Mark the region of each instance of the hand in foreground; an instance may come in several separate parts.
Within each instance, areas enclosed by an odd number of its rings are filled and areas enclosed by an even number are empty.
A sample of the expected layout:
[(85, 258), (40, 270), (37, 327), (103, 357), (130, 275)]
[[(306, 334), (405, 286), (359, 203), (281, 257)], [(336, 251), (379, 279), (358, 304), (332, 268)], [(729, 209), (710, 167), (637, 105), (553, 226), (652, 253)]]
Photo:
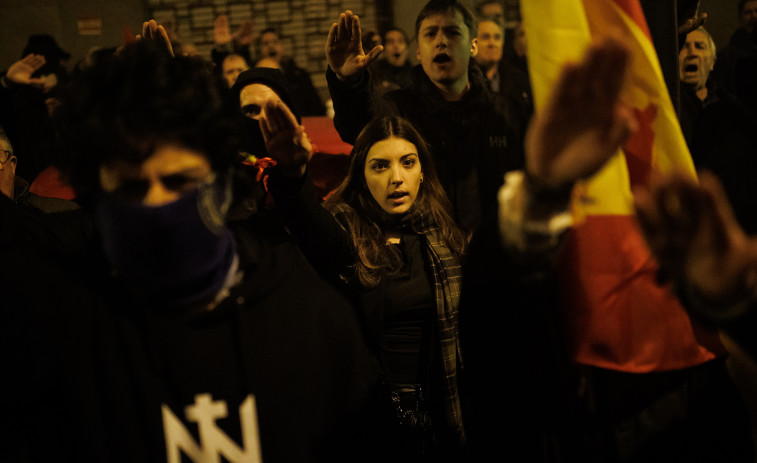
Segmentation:
[(526, 136), (526, 171), (532, 180), (543, 187), (557, 190), (571, 187), (576, 181), (589, 177), (602, 167), (608, 159), (614, 155), (638, 124), (631, 110), (620, 103), (619, 98), (624, 82), (629, 60), (629, 50), (616, 39), (606, 39), (601, 43), (592, 45), (581, 62), (565, 65), (549, 100), (541, 111), (537, 111)]
[(33, 54), (29, 54), (22, 59), (12, 64), (7, 71), (5, 77), (8, 81), (21, 85), (31, 85), (42, 90), (45, 85), (45, 79), (41, 77), (35, 78), (30, 77), (45, 64), (45, 59), (43, 55)]
[(366, 54), (363, 49), (361, 39), (361, 30), (358, 16), (348, 10), (340, 14), (338, 22), (333, 23), (329, 31), (325, 50), (328, 63), (331, 68), (341, 80), (347, 80), (356, 76), (366, 68), (372, 61), (378, 57), (383, 50), (383, 46), (379, 45), (375, 47)]
[(304, 127), (297, 123), (296, 118), (286, 105), (280, 102), (270, 102), (266, 103), (259, 122), (268, 153), (274, 159), (284, 175), (291, 178), (300, 178), (305, 174), (307, 165), (312, 155), (312, 146), (305, 132)]
[(757, 241), (746, 236), (736, 219), (722, 186), (714, 175), (706, 172), (700, 175), (700, 185), (687, 176), (676, 174), (661, 179), (653, 178), (649, 191), (639, 188), (634, 191), (638, 222), (650, 249), (659, 262), (661, 275), (672, 280), (689, 284), (708, 301), (714, 303), (733, 303), (754, 295), (757, 288)]
[(164, 26), (160, 25), (159, 26), (155, 20), (150, 20), (143, 23), (142, 34), (136, 36), (136, 40), (146, 39), (151, 40), (160, 45), (162, 44), (172, 57), (175, 56), (173, 50), (171, 42)]

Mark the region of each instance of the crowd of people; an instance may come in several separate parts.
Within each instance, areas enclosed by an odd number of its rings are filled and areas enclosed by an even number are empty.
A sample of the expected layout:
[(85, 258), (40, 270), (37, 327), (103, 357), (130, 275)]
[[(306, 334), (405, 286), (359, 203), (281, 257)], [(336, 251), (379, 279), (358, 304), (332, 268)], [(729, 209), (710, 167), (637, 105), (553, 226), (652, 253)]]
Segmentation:
[[(212, 56), (201, 60), (152, 19), (129, 44), (93, 51), (68, 74), (68, 54), (48, 35), (36, 35), (0, 79), (0, 206), (2, 333), (10, 398), (3, 407), (2, 453), (12, 461), (449, 462), (754, 462), (755, 446), (750, 421), (757, 420), (757, 387), (727, 369), (728, 355), (756, 362), (757, 298), (757, 171), (754, 59), (757, 55), (757, 0), (739, 1), (740, 27), (720, 57), (697, 9), (682, 30), (679, 58), (680, 124), (701, 181), (673, 173), (634, 191), (638, 225), (659, 265), (660, 285), (670, 282), (698, 333), (721, 334), (727, 347), (695, 365), (669, 371), (630, 373), (576, 364), (565, 341), (564, 314), (556, 310), (563, 245), (574, 223), (570, 208), (581, 183), (602, 169), (639, 127), (638, 116), (621, 101), (632, 56), (621, 38), (606, 38), (591, 45), (578, 62), (564, 65), (546, 105), (535, 111), (521, 23), (506, 20), (501, 2), (480, 1), (475, 12), (456, 0), (429, 0), (417, 14), (414, 30), (417, 65), (410, 64), (411, 36), (400, 28), (364, 32), (354, 11), (338, 12), (325, 40), (326, 78), (336, 131), (353, 148), (337, 185), (325, 184), (302, 117), (326, 115), (326, 107), (307, 73), (286, 55), (275, 27), (255, 33), (249, 20), (232, 33), (227, 16), (216, 18)], [(53, 166), (74, 198), (47, 197), (30, 192), (30, 183)]]

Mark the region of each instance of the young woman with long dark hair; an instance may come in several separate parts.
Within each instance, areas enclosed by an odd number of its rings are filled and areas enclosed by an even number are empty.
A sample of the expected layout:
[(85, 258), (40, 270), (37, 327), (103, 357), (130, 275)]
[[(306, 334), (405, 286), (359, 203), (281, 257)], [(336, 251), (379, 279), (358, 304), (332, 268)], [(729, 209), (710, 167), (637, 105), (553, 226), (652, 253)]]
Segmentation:
[[(468, 276), (463, 310), (458, 311), (461, 275), (459, 261), (465, 251), (466, 273), (478, 262), (479, 277), (500, 264), (515, 272), (529, 270), (523, 259), (550, 257), (571, 219), (567, 209), (575, 183), (596, 173), (614, 155), (638, 124), (632, 111), (619, 100), (629, 59), (627, 47), (611, 38), (590, 47), (582, 61), (566, 65), (544, 106), (532, 121), (526, 137), (524, 171), (509, 173), (499, 194), (499, 214), (477, 231), (477, 247), (466, 251), (467, 237), (449, 220), (448, 208), (423, 141), (407, 122), (395, 117), (371, 121), (364, 129), (354, 145), (351, 168), (341, 187), (322, 205), (307, 177), (307, 163), (312, 150), (303, 128), (282, 104), (268, 104), (261, 125), (269, 153), (278, 161), (277, 174), (271, 174), (270, 188), (291, 230), (315, 267), (354, 297), (363, 325), (383, 366), (395, 411), (395, 424), (386, 427), (385, 461), (462, 461), (461, 451), (469, 434), (468, 452), (487, 458), (506, 447), (498, 445), (508, 432), (502, 423), (491, 424), (491, 416), (512, 421), (508, 399), (519, 400), (518, 396), (501, 395), (508, 390), (498, 377), (512, 355), (497, 344), (511, 323), (507, 315), (512, 310), (529, 310), (524, 306), (498, 310), (508, 297), (508, 280), (485, 279), (488, 300), (474, 297), (482, 286)], [(460, 417), (460, 381), (464, 361), (466, 429)], [(541, 455), (542, 445), (531, 446), (506, 440), (527, 455)], [(488, 334), (482, 344), (478, 333)]]
[[(420, 456), (438, 453), (441, 441), (459, 450), (464, 437), (457, 380), (462, 364), (458, 335), (457, 312), (461, 280), (460, 261), (469, 237), (455, 223), (450, 214), (451, 206), (441, 186), (425, 142), (410, 123), (398, 117), (387, 117), (373, 121), (362, 131), (353, 148), (350, 167), (344, 181), (324, 203), (320, 205), (301, 166), (283, 166), (291, 179), (271, 182), (274, 199), (285, 212), (287, 224), (316, 268), (328, 279), (345, 289), (355, 301), (377, 355), (383, 366), (387, 401), (392, 404), (396, 427), (385, 430), (395, 436), (399, 454), (391, 457), (419, 461)], [(266, 107), (267, 116), (263, 131), (271, 147), (289, 115), (282, 105)]]

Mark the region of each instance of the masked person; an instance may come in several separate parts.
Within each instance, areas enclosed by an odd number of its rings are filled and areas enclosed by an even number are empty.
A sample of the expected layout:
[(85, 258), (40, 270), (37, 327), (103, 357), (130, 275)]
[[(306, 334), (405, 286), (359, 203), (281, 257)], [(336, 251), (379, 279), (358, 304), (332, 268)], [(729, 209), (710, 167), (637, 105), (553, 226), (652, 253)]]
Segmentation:
[[(365, 429), (356, 411), (376, 379), (376, 362), (367, 352), (351, 306), (319, 278), (282, 228), (256, 214), (231, 223), (225, 216), (231, 200), (231, 173), (238, 161), (237, 109), (223, 102), (223, 90), (205, 65), (186, 57), (174, 57), (145, 39), (120, 51), (112, 60), (94, 66), (73, 83), (60, 108), (61, 167), (95, 220), (91, 259), (76, 273), (31, 243), (4, 254), (2, 285), (4, 317), (2, 333), (14, 400), (3, 408), (4, 421), (13, 427), (3, 434), (3, 446), (32, 461), (210, 461), (224, 458), (230, 461), (334, 461), (360, 441), (351, 430)], [(25, 230), (14, 203), (3, 196), (0, 203), (0, 237), (7, 242), (21, 242)]]

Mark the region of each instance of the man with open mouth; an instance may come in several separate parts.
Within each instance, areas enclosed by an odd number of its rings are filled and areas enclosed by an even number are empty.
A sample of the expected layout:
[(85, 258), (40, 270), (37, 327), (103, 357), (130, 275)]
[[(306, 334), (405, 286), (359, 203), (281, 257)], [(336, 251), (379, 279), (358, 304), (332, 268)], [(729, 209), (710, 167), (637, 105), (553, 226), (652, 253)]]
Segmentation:
[(702, 27), (692, 31), (687, 35), (685, 44), (679, 54), (679, 77), (683, 85), (693, 88), (698, 98), (703, 101), (707, 100), (708, 93), (707, 84), (710, 74), (714, 67), (715, 59), (715, 45), (709, 33)]
[(750, 234), (757, 233), (757, 204), (754, 200), (757, 194), (757, 184), (754, 180), (757, 164), (754, 155), (757, 144), (754, 139), (754, 134), (757, 129), (757, 113), (730, 92), (716, 74), (711, 73), (715, 65), (716, 53), (714, 41), (704, 27), (699, 27), (688, 34), (679, 55), (679, 77), (681, 84), (681, 100), (680, 119), (681, 127), (697, 170), (711, 170), (723, 184), (740, 225)]

